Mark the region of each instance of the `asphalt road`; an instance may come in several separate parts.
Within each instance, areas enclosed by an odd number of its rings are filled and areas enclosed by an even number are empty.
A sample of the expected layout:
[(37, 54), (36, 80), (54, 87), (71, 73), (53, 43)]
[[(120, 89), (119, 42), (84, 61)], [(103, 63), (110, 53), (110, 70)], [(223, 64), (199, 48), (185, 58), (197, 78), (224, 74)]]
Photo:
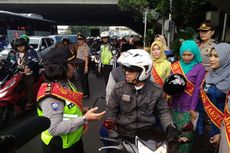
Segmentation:
[[(99, 153), (98, 148), (104, 145), (102, 143), (99, 139), (99, 130), (103, 119), (99, 120), (101, 121), (89, 122), (89, 127), (86, 133), (84, 133), (83, 138), (85, 153)], [(101, 97), (104, 94), (105, 90), (105, 86), (104, 81), (102, 77), (98, 78), (91, 72), (89, 75), (89, 79), (90, 93), (91, 94), (90, 98), (86, 99), (83, 100), (83, 106), (92, 106), (97, 97)], [(40, 135), (38, 135), (15, 152), (18, 153), (42, 153), (42, 149), (41, 144)], [(4, 130), (0, 132), (1, 133), (5, 133), (3, 132), (7, 131), (21, 122), (30, 118), (31, 118), (36, 115), (35, 109), (34, 111), (28, 112), (17, 118), (13, 120), (9, 126)], [(98, 103), (99, 111), (105, 110), (105, 101), (104, 99), (100, 99)], [(79, 82), (76, 82), (78, 89), (80, 88)], [(26, 128), (25, 131), (21, 131), (26, 133)]]

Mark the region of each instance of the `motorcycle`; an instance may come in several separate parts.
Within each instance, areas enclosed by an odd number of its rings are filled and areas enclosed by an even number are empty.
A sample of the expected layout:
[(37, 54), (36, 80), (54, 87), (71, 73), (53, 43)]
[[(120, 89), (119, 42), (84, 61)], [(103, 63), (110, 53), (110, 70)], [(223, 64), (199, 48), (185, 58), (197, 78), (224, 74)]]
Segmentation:
[[(24, 74), (14, 65), (7, 66), (3, 66), (6, 64), (1, 63), (0, 66), (0, 71), (1, 75), (0, 80), (0, 129), (4, 128), (9, 122), (12, 118), (16, 117), (26, 111), (24, 108), (26, 104), (26, 92), (24, 91), (24, 87), (21, 82), (22, 78)], [(38, 81), (34, 84), (33, 90), (35, 95), (37, 94), (38, 90), (44, 79), (42, 74), (41, 74)]]
[(99, 52), (97, 51), (91, 51), (90, 59), (91, 65), (92, 68), (97, 77), (101, 76), (100, 75), (99, 71), (98, 70), (99, 65), (100, 63), (100, 59)]
[(189, 143), (192, 141), (185, 137), (184, 138), (184, 134), (193, 130), (194, 126), (192, 122), (189, 122), (184, 125), (181, 129), (177, 130), (177, 136), (173, 138), (167, 139), (167, 137), (165, 133), (157, 126), (150, 126), (146, 127), (133, 131), (129, 131), (125, 132), (122, 130), (118, 130), (117, 125), (116, 127), (116, 122), (111, 120), (105, 120), (100, 130), (100, 138), (104, 144), (106, 146), (99, 148), (99, 151), (106, 150), (106, 153), (107, 153), (111, 152), (108, 150), (113, 149), (118, 150), (122, 153), (173, 153), (177, 152), (179, 145), (185, 143)]
[(121, 151), (119, 152), (134, 153), (167, 153), (168, 144), (166, 140), (165, 136), (159, 129), (150, 127), (152, 128), (145, 128), (136, 132), (135, 133), (133, 136), (123, 136), (118, 138), (118, 139), (103, 137), (100, 138), (101, 140), (106, 141), (112, 142), (113, 144), (115, 143), (118, 145), (110, 146), (106, 146), (99, 148), (99, 151), (101, 151), (105, 149), (113, 149)]

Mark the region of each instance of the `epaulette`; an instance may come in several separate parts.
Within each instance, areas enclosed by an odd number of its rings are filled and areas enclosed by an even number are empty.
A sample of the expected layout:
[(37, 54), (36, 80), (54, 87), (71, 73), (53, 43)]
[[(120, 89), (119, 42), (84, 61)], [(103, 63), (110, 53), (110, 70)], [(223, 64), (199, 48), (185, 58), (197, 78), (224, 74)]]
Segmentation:
[(52, 83), (47, 83), (47, 88), (46, 86), (45, 94), (50, 94), (52, 89)]

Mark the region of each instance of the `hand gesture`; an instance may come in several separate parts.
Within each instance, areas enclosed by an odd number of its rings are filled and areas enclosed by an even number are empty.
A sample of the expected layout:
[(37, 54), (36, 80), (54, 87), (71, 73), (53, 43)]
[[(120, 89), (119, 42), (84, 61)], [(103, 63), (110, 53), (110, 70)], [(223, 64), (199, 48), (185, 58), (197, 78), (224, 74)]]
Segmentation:
[(85, 74), (88, 73), (88, 68), (89, 67), (85, 66), (84, 71)]
[(27, 66), (25, 66), (24, 70), (24, 74), (30, 74), (31, 72), (30, 68)]
[(94, 108), (88, 110), (85, 114), (86, 115), (84, 115), (87, 121), (94, 120), (98, 120), (103, 117), (106, 112), (107, 111), (99, 112), (101, 113), (96, 113), (96, 112), (98, 109), (98, 107), (94, 107)]

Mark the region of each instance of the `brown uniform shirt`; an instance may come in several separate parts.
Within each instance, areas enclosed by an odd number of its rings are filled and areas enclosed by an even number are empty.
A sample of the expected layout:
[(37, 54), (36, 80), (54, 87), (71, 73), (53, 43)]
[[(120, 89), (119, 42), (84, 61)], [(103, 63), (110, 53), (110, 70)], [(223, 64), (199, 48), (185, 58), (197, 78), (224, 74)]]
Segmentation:
[(215, 45), (215, 40), (211, 39), (207, 44), (208, 45), (203, 45), (203, 43), (200, 43), (199, 46), (200, 50), (201, 50), (202, 64), (204, 67), (206, 71), (206, 72), (210, 70), (210, 61), (209, 57), (211, 50), (213, 46), (214, 43)]

